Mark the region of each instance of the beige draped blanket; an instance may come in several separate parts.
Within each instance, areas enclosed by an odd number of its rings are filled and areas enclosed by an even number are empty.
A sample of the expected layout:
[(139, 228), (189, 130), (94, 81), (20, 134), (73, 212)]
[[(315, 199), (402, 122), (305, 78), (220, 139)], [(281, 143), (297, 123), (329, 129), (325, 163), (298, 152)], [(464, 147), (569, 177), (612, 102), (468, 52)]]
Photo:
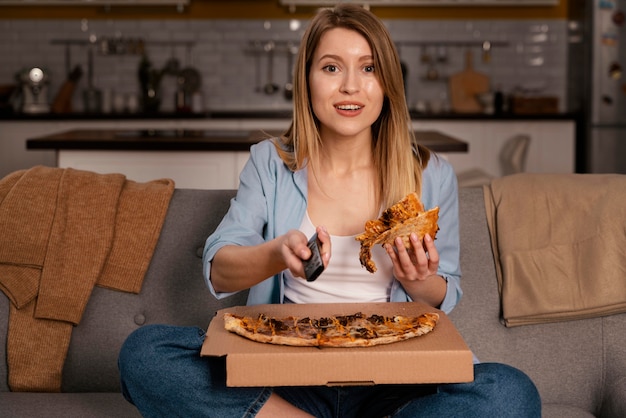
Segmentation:
[(530, 174), (526, 173), (496, 179), (488, 186), (484, 186), (484, 195), (501, 299), (502, 314), (505, 326), (513, 326), (597, 317), (626, 311), (626, 176), (615, 174)]
[(61, 377), (73, 327), (78, 324), (95, 285), (127, 292), (139, 293), (157, 241), (175, 184), (168, 179), (139, 183), (128, 180), (121, 174), (104, 175), (86, 171), (38, 166), (10, 174), (0, 181), (0, 289), (11, 300), (7, 347), (9, 385), (12, 391), (59, 392), (61, 387)]

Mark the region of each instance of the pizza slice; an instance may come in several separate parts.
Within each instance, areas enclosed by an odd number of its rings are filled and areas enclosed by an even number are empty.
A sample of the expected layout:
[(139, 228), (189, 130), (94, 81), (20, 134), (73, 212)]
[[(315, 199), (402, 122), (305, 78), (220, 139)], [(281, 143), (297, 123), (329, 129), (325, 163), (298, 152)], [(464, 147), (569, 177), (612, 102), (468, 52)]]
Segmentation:
[(439, 228), (437, 223), (439, 210), (438, 206), (425, 212), (423, 205), (414, 191), (400, 201), (390, 207), (383, 212), (380, 218), (366, 222), (364, 232), (355, 238), (361, 242), (359, 257), (362, 266), (373, 274), (377, 269), (371, 255), (371, 250), (374, 245), (379, 244), (384, 245), (388, 243), (394, 245), (396, 237), (401, 237), (406, 248), (412, 248), (409, 239), (411, 233), (415, 232), (421, 241), (427, 233), (434, 239)]

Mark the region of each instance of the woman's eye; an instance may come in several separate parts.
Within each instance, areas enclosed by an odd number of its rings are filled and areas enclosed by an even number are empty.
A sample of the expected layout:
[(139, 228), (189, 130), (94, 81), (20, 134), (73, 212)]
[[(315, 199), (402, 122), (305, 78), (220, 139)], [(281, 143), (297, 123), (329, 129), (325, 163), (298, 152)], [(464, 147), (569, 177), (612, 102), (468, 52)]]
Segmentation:
[(374, 72), (375, 68), (374, 69), (374, 65), (368, 65), (364, 67), (364, 71), (367, 72)]
[(323, 67), (325, 71), (331, 72), (335, 72), (337, 71), (337, 67), (334, 65), (325, 65), (327, 66)]

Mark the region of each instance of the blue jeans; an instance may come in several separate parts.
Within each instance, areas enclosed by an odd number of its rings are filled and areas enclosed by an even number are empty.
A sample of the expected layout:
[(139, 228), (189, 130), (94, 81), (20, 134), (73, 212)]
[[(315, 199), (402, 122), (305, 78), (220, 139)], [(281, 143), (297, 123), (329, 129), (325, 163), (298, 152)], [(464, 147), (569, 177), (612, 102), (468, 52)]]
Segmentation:
[(205, 334), (200, 328), (150, 325), (140, 328), (130, 335), (123, 346), (119, 357), (122, 391), (126, 399), (137, 407), (144, 417), (200, 417), (223, 418), (254, 417), (273, 392), (299, 408), (317, 417), (332, 418), (354, 417), (358, 418), (391, 416), (395, 418), (424, 417), (541, 417), (541, 403), (537, 389), (529, 378), (519, 370), (503, 364), (487, 363), (474, 365), (475, 380), (471, 383), (436, 385), (386, 385), (355, 387), (225, 387), (225, 362), (223, 358), (206, 358), (199, 355)]

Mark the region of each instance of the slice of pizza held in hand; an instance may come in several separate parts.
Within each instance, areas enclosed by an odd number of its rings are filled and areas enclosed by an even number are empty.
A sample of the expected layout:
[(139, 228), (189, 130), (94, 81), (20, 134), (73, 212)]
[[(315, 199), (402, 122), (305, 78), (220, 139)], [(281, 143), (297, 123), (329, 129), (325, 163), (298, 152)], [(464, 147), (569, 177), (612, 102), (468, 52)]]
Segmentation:
[(384, 245), (388, 243), (394, 245), (397, 237), (401, 238), (407, 250), (411, 248), (409, 237), (412, 232), (416, 233), (420, 242), (427, 233), (434, 239), (439, 228), (437, 223), (438, 219), (439, 206), (426, 211), (416, 192), (412, 192), (400, 201), (385, 210), (379, 219), (367, 221), (365, 225), (365, 231), (361, 234), (356, 236), (356, 240), (361, 241), (361, 247), (359, 255), (361, 265), (366, 268), (369, 272), (374, 273), (377, 269), (371, 255), (371, 250), (374, 245), (379, 244)]

